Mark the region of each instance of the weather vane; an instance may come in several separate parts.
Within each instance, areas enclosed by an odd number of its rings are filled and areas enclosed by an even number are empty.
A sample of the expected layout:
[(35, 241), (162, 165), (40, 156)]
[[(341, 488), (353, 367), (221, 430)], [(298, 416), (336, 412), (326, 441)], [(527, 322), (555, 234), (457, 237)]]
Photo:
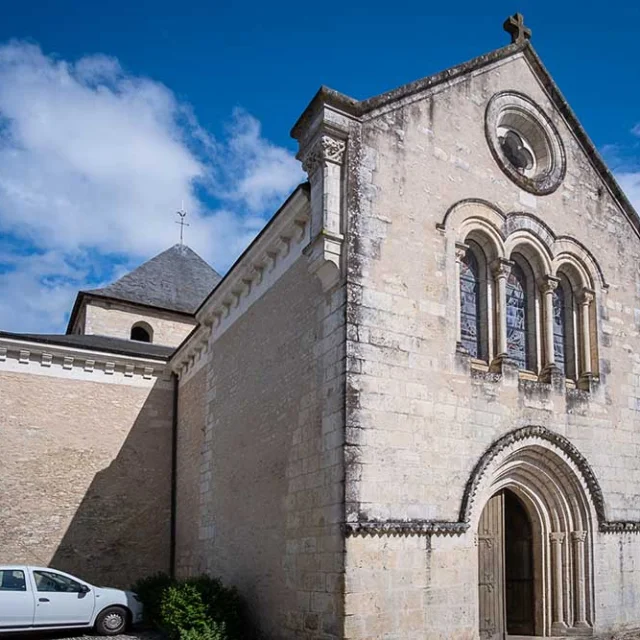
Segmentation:
[(180, 233), (180, 245), (183, 245), (183, 230), (185, 226), (191, 226), (185, 222), (185, 217), (187, 216), (187, 212), (184, 208), (184, 202), (182, 202), (181, 207), (176, 213), (180, 218), (180, 220), (175, 222), (181, 226)]

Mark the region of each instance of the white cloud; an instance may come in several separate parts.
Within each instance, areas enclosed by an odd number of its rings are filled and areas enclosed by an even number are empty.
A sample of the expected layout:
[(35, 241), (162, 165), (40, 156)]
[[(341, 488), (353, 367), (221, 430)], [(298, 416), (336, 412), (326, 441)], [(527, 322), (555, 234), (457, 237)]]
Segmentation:
[[(189, 106), (178, 101), (170, 89), (158, 82), (125, 73), (116, 59), (101, 55), (87, 56), (73, 63), (45, 55), (38, 46), (15, 41), (0, 47), (0, 231), (30, 244), (32, 258), (12, 258), (11, 270), (0, 271), (0, 329), (60, 330), (76, 289), (83, 286), (88, 276), (109, 277), (114, 256), (132, 266), (175, 243), (177, 236), (172, 213), (183, 201), (190, 214), (187, 239), (196, 251), (220, 268), (226, 267), (252, 238), (281, 199), (302, 179), (301, 168), (290, 152), (267, 141), (261, 135), (259, 122), (243, 111), (233, 112), (227, 138), (217, 141), (201, 128)], [(78, 270), (72, 267), (92, 256), (103, 270)], [(211, 210), (211, 200), (220, 204)]]
[[(225, 195), (232, 200), (246, 203), (252, 212), (258, 212), (275, 205), (281, 196), (289, 187), (290, 177), (300, 171), (299, 164), (292, 155), (285, 150), (270, 143), (261, 136), (260, 123), (253, 117), (237, 109), (234, 114), (234, 123), (230, 130), (230, 136), (227, 154), (229, 162), (222, 165), (227, 168), (223, 181), (233, 186)], [(239, 179), (230, 179), (236, 175)]]
[(628, 172), (624, 173), (617, 173), (616, 178), (637, 212), (640, 213), (640, 172)]

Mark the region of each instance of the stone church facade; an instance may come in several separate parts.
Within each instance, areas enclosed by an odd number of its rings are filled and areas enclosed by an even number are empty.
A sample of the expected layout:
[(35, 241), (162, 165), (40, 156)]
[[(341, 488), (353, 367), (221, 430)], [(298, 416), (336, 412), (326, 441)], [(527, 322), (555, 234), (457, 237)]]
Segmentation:
[[(143, 421), (167, 436), (175, 425), (166, 463), (168, 524), (166, 561), (180, 575), (208, 572), (241, 589), (265, 638), (446, 639), (581, 636), (610, 637), (640, 628), (640, 294), (638, 218), (530, 44), (520, 15), (506, 22), (513, 44), (459, 66), (363, 102), (322, 87), (292, 130), (309, 181), (296, 189), (244, 254), (185, 321), (190, 335), (165, 356), (164, 383), (174, 382), (160, 397), (174, 408), (154, 408)], [(17, 492), (16, 470), (0, 478)], [(6, 366), (0, 369), (0, 391), (5, 395)], [(96, 395), (105, 418), (108, 405)]]

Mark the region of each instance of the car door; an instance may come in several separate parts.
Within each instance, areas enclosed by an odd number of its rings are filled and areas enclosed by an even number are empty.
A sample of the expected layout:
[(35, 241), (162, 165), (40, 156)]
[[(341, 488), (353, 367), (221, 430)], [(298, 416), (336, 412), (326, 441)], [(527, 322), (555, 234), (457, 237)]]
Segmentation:
[(33, 624), (35, 607), (34, 596), (25, 567), (0, 567), (0, 628), (11, 628), (28, 627)]
[(35, 605), (34, 626), (42, 626), (87, 625), (91, 622), (95, 600), (94, 589), (66, 575), (51, 569), (32, 569), (33, 581), (36, 589), (35, 596)]

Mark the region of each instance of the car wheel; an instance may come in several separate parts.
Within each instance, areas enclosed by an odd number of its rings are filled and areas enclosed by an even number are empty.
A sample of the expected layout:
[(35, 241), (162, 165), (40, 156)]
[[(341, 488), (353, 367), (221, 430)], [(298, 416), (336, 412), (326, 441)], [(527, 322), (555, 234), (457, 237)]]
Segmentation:
[(96, 631), (99, 635), (108, 636), (116, 635), (122, 633), (126, 628), (128, 620), (128, 613), (123, 607), (113, 606), (105, 609), (97, 616), (95, 626)]

